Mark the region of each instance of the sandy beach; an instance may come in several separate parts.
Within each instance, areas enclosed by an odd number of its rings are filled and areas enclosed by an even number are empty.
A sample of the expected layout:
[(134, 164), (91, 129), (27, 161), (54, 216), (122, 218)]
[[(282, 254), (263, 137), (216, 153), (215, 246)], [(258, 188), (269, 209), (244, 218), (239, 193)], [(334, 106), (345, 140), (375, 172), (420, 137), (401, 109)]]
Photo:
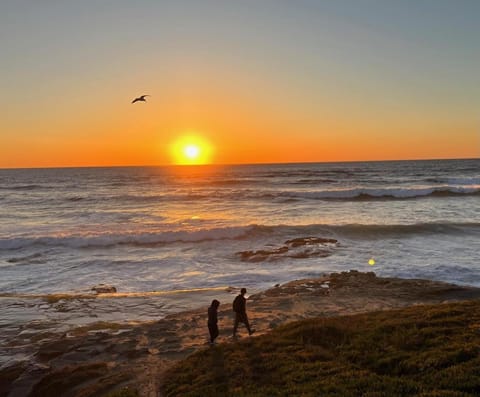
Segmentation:
[[(209, 348), (207, 343), (206, 308), (174, 314), (158, 321), (127, 326), (101, 321), (55, 338), (32, 338), (32, 358), (27, 361), (20, 361), (0, 369), (0, 396), (39, 396), (52, 391), (63, 396), (82, 396), (99, 395), (130, 385), (138, 390), (140, 396), (151, 397), (158, 396), (163, 372), (175, 362), (200, 349)], [(248, 297), (247, 308), (250, 320), (258, 335), (266, 333), (278, 326), (293, 321), (308, 318), (326, 316), (335, 316), (390, 309), (423, 304), (435, 304), (480, 298), (480, 289), (426, 280), (387, 278), (376, 277), (374, 273), (349, 272), (335, 273), (316, 279), (295, 280)], [(220, 334), (217, 343), (234, 343), (231, 337), (233, 322), (231, 302), (222, 302), (219, 311), (219, 322)], [(6, 355), (22, 346), (6, 346)], [(239, 328), (239, 336), (248, 338), (245, 328)]]

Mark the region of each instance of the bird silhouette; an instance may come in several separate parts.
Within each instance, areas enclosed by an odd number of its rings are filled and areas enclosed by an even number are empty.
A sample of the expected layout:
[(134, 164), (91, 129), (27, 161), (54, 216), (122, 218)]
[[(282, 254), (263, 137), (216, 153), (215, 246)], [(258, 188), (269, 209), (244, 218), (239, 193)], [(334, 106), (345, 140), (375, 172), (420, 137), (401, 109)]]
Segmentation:
[(141, 96), (136, 98), (131, 102), (132, 104), (138, 101), (141, 101), (146, 102), (146, 98), (144, 98), (151, 95), (143, 95)]

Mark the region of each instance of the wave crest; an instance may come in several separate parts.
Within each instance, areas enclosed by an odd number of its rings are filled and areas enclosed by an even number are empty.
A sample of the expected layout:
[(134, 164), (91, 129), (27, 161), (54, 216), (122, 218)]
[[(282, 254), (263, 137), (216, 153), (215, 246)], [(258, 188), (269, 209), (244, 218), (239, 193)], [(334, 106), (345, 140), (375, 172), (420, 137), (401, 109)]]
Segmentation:
[(398, 188), (358, 188), (333, 190), (298, 192), (284, 192), (281, 194), (283, 197), (294, 198), (333, 200), (346, 200), (385, 199), (407, 199), (434, 196), (444, 196), (473, 195), (480, 194), (480, 185), (476, 186), (452, 186), (430, 187)]
[(474, 233), (480, 234), (480, 223), (445, 223), (387, 224), (358, 224), (336, 225), (322, 224), (300, 225), (254, 225), (205, 229), (193, 231), (169, 231), (154, 233), (110, 233), (82, 236), (73, 235), (67, 236), (17, 237), (0, 239), (0, 250), (17, 250), (34, 246), (45, 246), (49, 247), (60, 246), (74, 248), (87, 248), (110, 247), (118, 245), (126, 245), (151, 247), (164, 244), (175, 243), (198, 243), (208, 241), (245, 239), (255, 240), (275, 234), (291, 237), (311, 235), (319, 235), (327, 237), (346, 236), (358, 236), (364, 238), (383, 236), (435, 233), (451, 234)]
[(149, 246), (157, 245), (176, 242), (199, 242), (213, 240), (235, 239), (244, 236), (250, 228), (246, 226), (244, 227), (232, 227), (205, 229), (194, 231), (169, 231), (157, 233), (106, 233), (94, 235), (78, 236), (79, 235), (61, 236), (24, 237), (0, 239), (0, 249), (9, 250), (15, 250), (31, 246), (62, 246), (74, 248), (81, 248), (108, 247), (118, 245), (126, 245)]
[(429, 182), (437, 183), (456, 186), (465, 186), (469, 185), (474, 186), (480, 186), (480, 177), (475, 176), (477, 177), (448, 177), (430, 178), (426, 180)]

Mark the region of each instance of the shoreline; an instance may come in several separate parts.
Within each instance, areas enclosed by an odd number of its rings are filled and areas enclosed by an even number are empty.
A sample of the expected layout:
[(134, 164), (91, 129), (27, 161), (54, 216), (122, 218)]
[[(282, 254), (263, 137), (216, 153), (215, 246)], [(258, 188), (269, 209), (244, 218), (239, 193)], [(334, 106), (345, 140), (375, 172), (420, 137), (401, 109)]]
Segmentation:
[[(163, 372), (177, 361), (200, 349), (208, 348), (207, 341), (206, 312), (209, 302), (204, 307), (168, 315), (158, 321), (136, 324), (123, 324), (99, 321), (53, 338), (45, 338), (40, 331), (31, 330), (32, 340), (38, 338), (29, 357), (0, 369), (0, 396), (17, 395), (35, 395), (35, 385), (45, 384), (60, 388), (60, 382), (71, 397), (81, 393), (86, 396), (118, 389), (126, 385), (133, 385), (138, 391), (140, 396), (157, 396)], [(265, 334), (278, 326), (293, 321), (316, 317), (328, 317), (399, 308), (416, 305), (437, 304), (480, 298), (480, 288), (416, 279), (384, 278), (376, 277), (374, 273), (351, 272), (331, 273), (320, 278), (296, 280), (274, 287), (250, 296), (247, 302), (247, 310), (252, 327), (256, 329), (256, 335)], [(231, 334), (233, 323), (231, 301), (221, 303), (218, 314), (220, 334), (217, 343), (232, 343)], [(21, 350), (22, 346), (7, 346), (6, 353), (14, 353)], [(242, 324), (239, 329), (239, 336), (246, 337), (247, 333)]]

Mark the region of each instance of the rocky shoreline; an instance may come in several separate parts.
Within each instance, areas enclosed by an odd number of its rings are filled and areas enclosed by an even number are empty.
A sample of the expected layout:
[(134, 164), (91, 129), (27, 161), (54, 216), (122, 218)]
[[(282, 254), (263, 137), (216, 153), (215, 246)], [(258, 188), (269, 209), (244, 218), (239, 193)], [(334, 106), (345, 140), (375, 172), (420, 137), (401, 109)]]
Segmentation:
[[(199, 349), (207, 348), (206, 308), (173, 314), (161, 320), (133, 325), (99, 322), (53, 338), (42, 338), (40, 334), (27, 359), (11, 362), (0, 369), (0, 396), (43, 396), (54, 395), (84, 397), (103, 394), (129, 386), (137, 390), (140, 396), (157, 397), (163, 372), (173, 363)], [(480, 288), (461, 286), (434, 281), (376, 277), (374, 273), (351, 272), (335, 273), (316, 279), (296, 280), (250, 296), (248, 302), (248, 312), (258, 334), (263, 334), (278, 326), (291, 321), (320, 316), (334, 316), (397, 308), (423, 304), (435, 304), (480, 298)], [(222, 302), (219, 312), (220, 343), (232, 343), (231, 335), (232, 325), (231, 302)], [(9, 354), (23, 346), (2, 346), (2, 355)], [(240, 330), (246, 338), (245, 329)]]

